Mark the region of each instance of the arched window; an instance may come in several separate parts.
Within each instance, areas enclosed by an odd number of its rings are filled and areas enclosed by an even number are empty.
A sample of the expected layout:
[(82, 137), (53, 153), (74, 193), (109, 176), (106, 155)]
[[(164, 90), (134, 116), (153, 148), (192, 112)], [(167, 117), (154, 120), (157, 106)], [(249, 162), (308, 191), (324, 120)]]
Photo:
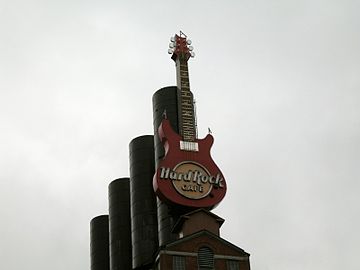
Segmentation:
[(212, 250), (208, 247), (204, 246), (198, 250), (198, 269), (201, 270), (205, 270), (214, 269), (214, 254)]

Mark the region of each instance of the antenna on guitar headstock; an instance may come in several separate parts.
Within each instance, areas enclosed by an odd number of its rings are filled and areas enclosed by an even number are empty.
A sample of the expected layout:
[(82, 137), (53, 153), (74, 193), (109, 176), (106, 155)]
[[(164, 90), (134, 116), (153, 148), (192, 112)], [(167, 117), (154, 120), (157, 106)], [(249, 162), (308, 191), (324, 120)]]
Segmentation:
[(180, 30), (180, 37), (183, 37), (187, 38), (187, 35)]

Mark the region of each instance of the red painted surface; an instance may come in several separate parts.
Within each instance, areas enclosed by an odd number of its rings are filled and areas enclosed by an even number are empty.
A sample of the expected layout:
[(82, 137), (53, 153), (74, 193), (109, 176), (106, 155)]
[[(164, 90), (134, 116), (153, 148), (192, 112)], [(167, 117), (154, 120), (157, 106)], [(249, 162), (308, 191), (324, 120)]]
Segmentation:
[[(208, 134), (204, 139), (197, 139), (196, 141), (199, 146), (199, 152), (193, 152), (180, 150), (180, 142), (183, 138), (171, 129), (169, 120), (164, 119), (159, 127), (158, 132), (159, 137), (165, 148), (165, 156), (160, 162), (159, 167), (154, 175), (153, 182), (154, 191), (159, 198), (167, 203), (171, 204), (197, 208), (213, 208), (222, 200), (226, 192), (226, 182), (220, 170), (212, 159), (210, 152), (214, 140), (212, 135)], [(160, 178), (160, 167), (173, 168), (178, 164), (185, 161), (192, 161), (202, 165), (202, 166), (206, 168), (211, 175), (215, 175), (220, 174), (223, 180), (221, 188), (214, 186), (211, 191), (206, 197), (199, 199), (190, 199), (177, 192), (173, 185), (171, 180), (165, 180)]]
[(174, 54), (173, 52), (172, 58), (175, 62), (178, 57), (183, 57), (187, 61), (190, 57), (190, 52), (186, 42), (188, 42), (187, 41), (186, 37), (182, 37), (176, 34), (175, 36), (175, 40), (176, 44)]

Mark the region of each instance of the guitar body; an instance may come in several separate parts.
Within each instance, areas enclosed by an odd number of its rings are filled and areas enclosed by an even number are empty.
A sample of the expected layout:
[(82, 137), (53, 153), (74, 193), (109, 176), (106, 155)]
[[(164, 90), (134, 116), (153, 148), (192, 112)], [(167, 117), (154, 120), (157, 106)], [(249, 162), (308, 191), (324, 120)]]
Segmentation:
[(210, 133), (203, 139), (196, 139), (195, 142), (190, 142), (187, 144), (196, 145), (197, 150), (182, 150), (180, 146), (183, 138), (171, 128), (169, 120), (164, 119), (158, 129), (158, 135), (165, 149), (165, 153), (154, 176), (153, 183), (154, 190), (159, 198), (167, 203), (175, 205), (179, 205), (196, 208), (206, 208), (210, 209), (216, 206), (224, 197), (226, 192), (226, 183), (220, 170), (212, 159), (210, 152), (214, 141), (213, 137)]

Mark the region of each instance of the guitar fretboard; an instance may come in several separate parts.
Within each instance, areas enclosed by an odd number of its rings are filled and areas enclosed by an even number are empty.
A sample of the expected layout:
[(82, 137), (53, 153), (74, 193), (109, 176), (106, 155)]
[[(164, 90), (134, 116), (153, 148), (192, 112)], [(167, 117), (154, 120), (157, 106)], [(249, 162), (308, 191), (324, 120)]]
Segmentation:
[(184, 141), (191, 142), (195, 141), (196, 137), (195, 117), (194, 112), (194, 107), (193, 96), (190, 90), (188, 68), (187, 61), (176, 60), (177, 74), (177, 84), (179, 92), (178, 93), (178, 105), (179, 121), (179, 125), (180, 135), (182, 135)]

